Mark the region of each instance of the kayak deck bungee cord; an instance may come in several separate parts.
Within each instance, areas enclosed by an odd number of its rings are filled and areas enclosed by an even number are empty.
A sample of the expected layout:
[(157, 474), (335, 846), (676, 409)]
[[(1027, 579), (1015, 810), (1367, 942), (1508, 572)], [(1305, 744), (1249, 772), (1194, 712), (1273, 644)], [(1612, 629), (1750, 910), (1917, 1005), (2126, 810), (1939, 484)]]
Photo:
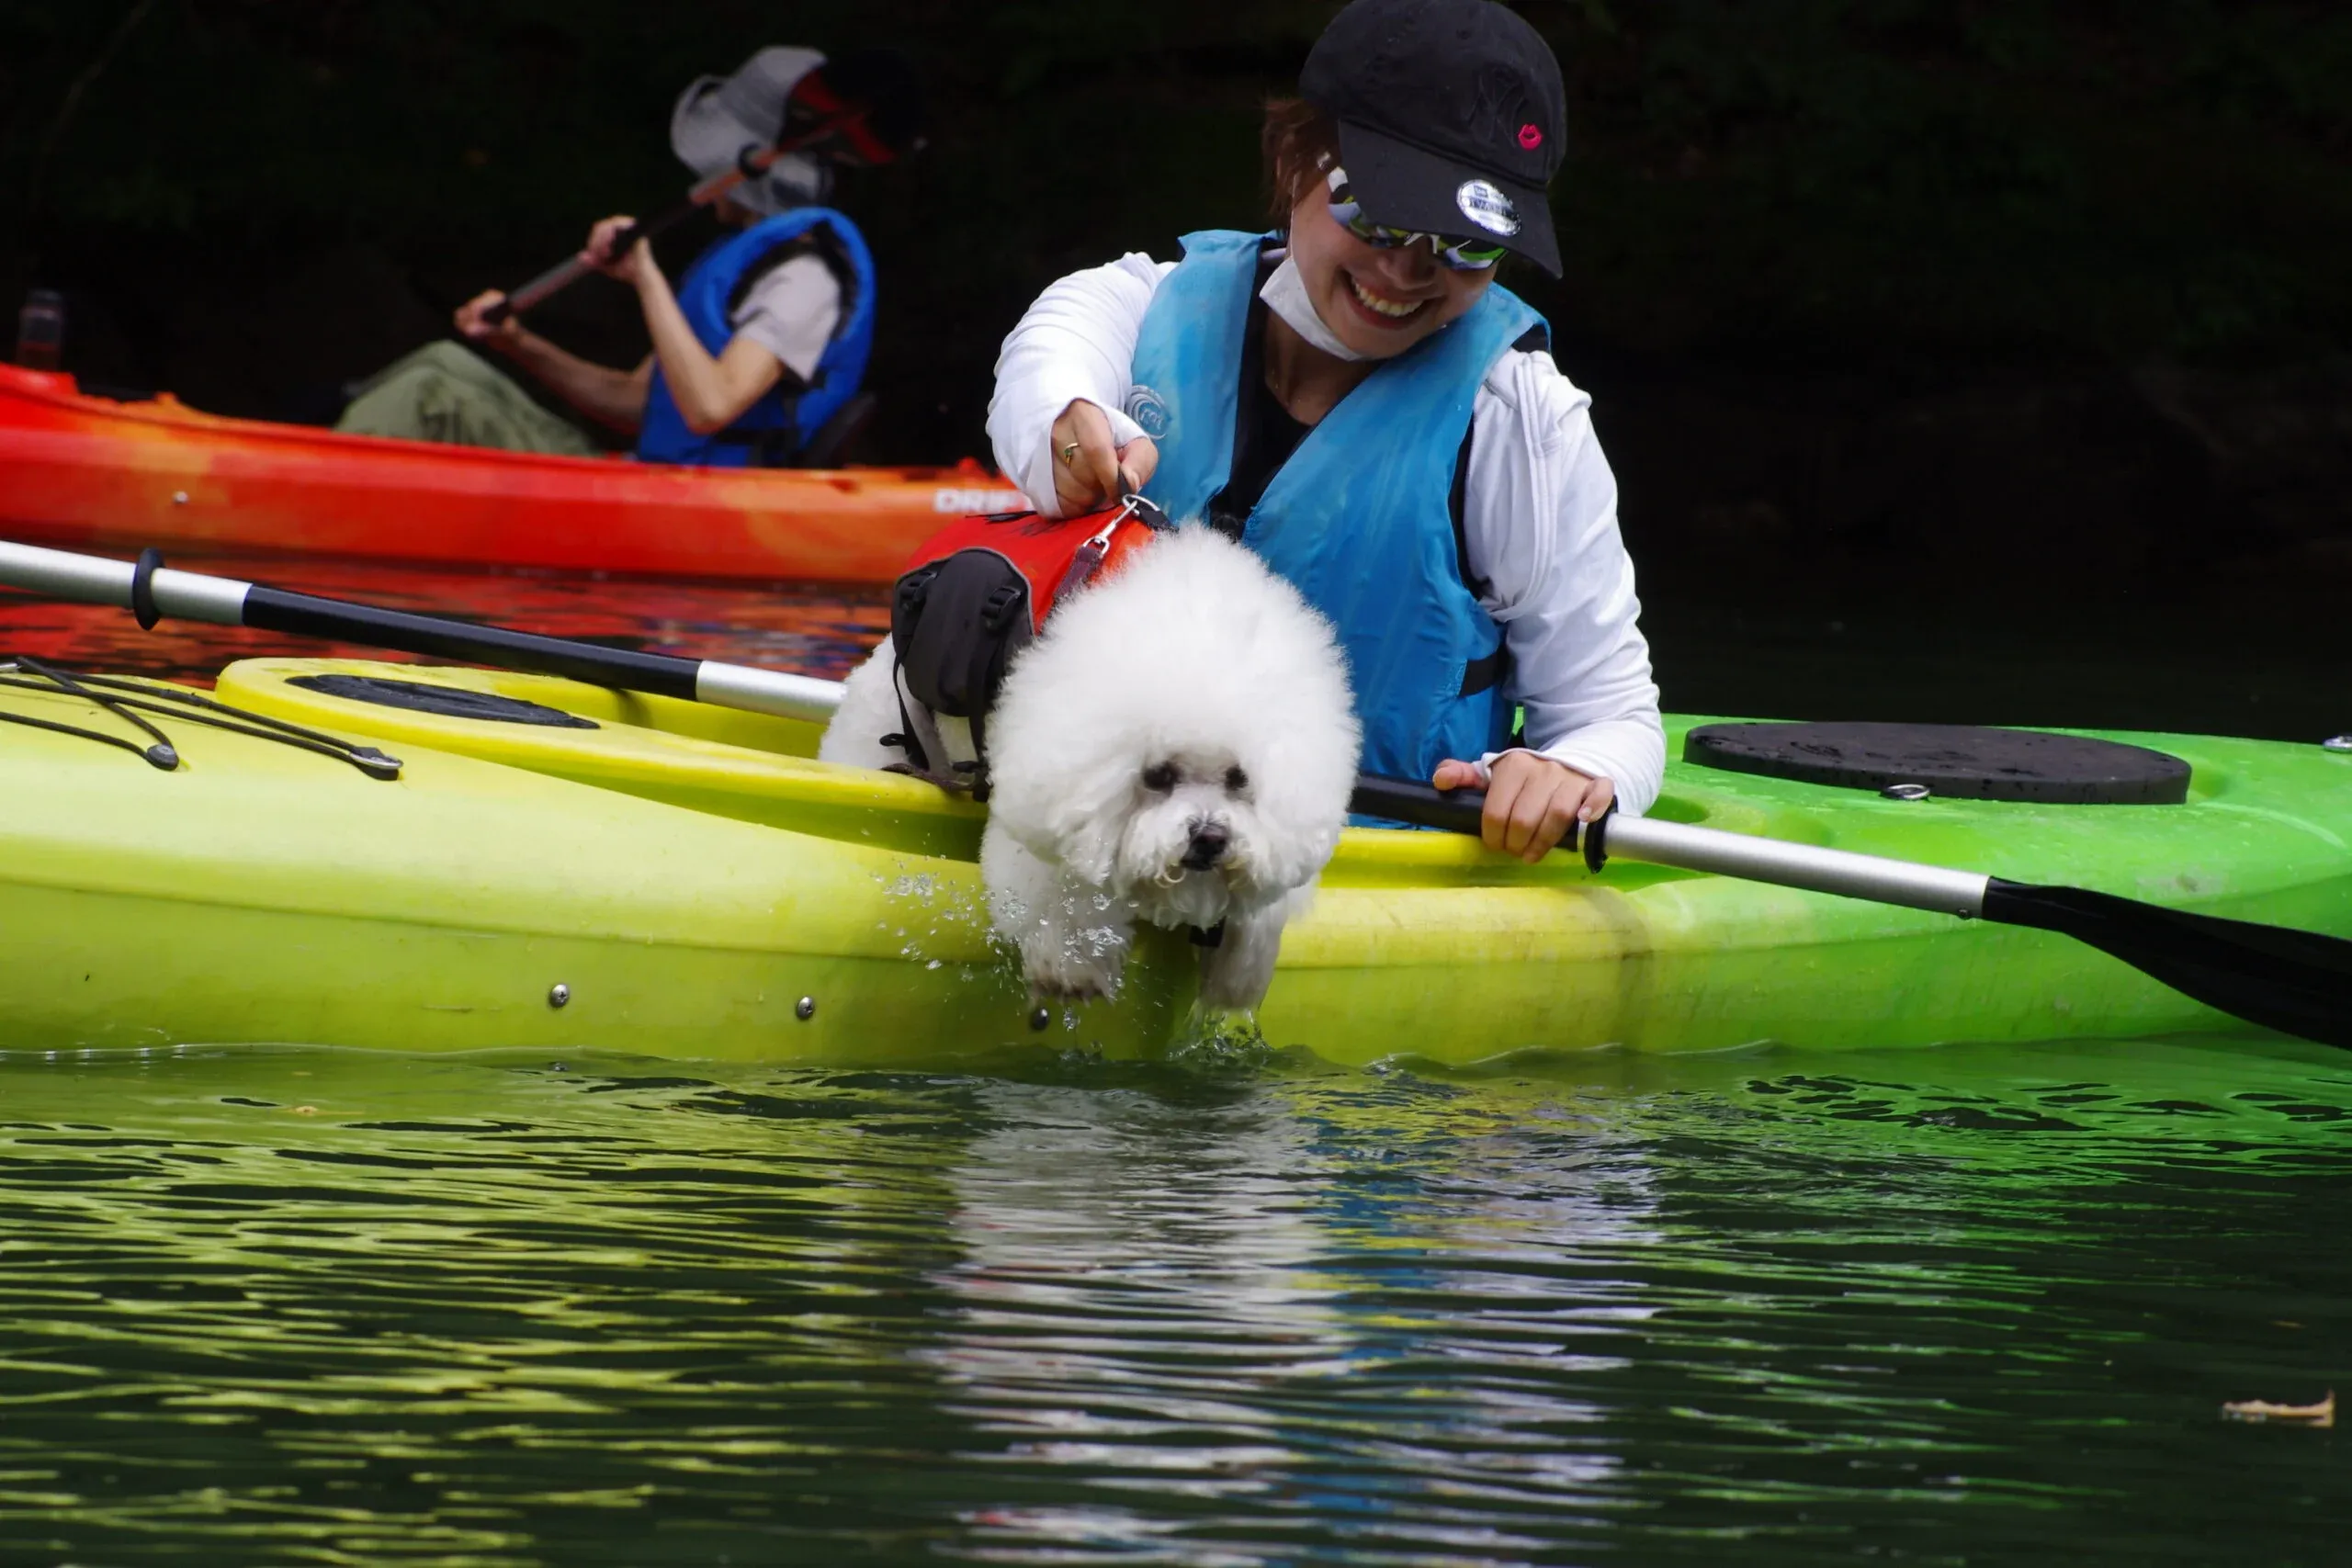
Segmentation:
[(153, 743), (142, 747), (135, 739), (0, 708), (0, 721), (70, 735), (133, 752), (161, 771), (174, 772), (180, 764), (179, 752), (164, 731), (141, 713), (152, 713), (271, 741), (349, 762), (368, 777), (390, 781), (400, 776), (400, 761), (371, 747), (359, 745), (263, 715), (232, 708), (203, 694), (170, 684), (89, 673), (70, 674), (26, 655), (0, 662), (0, 687), (77, 696), (141, 731)]
[[(596, 1047), (667, 1055), (922, 1066), (1016, 1042), (1149, 1055), (1185, 1032), (1193, 958), (1180, 934), (1149, 932), (1117, 1002), (1038, 1010), (989, 938), (975, 862), (981, 811), (916, 780), (813, 761), (817, 723), (534, 675), (341, 660), (252, 660), (224, 670), (214, 694), (228, 707), (390, 750), (401, 777), (386, 783), (243, 733), (174, 733), (184, 762), (168, 774), (113, 750), (36, 728), (0, 735), (0, 905), (14, 954), (0, 987), (0, 1040), (41, 1050), (280, 1041), (413, 1050)], [(2086, 946), (2043, 932), (1614, 859), (1598, 874), (1569, 854), (1528, 868), (1454, 834), (1351, 829), (1308, 917), (1292, 930), (1261, 1021), (1270, 1041), (1354, 1063), (1406, 1053), (1462, 1064), (1524, 1047), (1710, 1050), (1768, 1040), (1816, 1048), (2233, 1031), (2243, 1026)], [(2184, 760), (2194, 784), (2174, 807), (1916, 799), (1674, 762), (1653, 821), (2049, 880), (2338, 936), (2352, 933), (2352, 759), (2312, 747), (2203, 738), (2121, 736)], [(105, 713), (66, 692), (0, 687), (0, 710), (88, 726)]]

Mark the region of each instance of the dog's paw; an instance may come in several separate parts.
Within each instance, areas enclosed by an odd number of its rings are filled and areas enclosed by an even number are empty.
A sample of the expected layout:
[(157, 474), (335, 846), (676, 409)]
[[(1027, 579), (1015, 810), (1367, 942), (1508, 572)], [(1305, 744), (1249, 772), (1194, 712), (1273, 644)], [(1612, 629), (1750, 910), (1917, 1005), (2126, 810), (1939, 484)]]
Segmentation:
[(1115, 976), (1106, 980), (1094, 976), (1077, 978), (1061, 976), (1045, 977), (1032, 974), (1028, 978), (1028, 995), (1033, 1002), (1075, 1004), (1116, 998), (1117, 982)]
[(1086, 999), (1116, 996), (1130, 941), (1127, 911), (1101, 890), (1072, 879), (1013, 839), (993, 817), (982, 839), (981, 866), (995, 931), (1016, 948), (1029, 988), (1038, 998)]
[(1286, 900), (1277, 900), (1265, 908), (1228, 915), (1219, 945), (1203, 950), (1200, 999), (1206, 1008), (1241, 1011), (1256, 1009), (1270, 987), (1290, 910)]
[(1129, 935), (1123, 928), (1098, 926), (1069, 926), (1055, 920), (1044, 920), (1018, 940), (1025, 979), (1035, 998), (1082, 1000), (1114, 998), (1118, 992)]

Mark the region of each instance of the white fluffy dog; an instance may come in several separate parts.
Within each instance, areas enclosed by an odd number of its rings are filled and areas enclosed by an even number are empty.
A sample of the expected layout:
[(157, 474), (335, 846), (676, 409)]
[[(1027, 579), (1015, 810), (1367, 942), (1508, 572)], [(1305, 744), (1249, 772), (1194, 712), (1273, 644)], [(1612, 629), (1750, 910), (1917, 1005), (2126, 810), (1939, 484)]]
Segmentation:
[[(1329, 624), (1252, 553), (1196, 525), (1160, 536), (1123, 567), (1057, 606), (1041, 637), (1015, 659), (986, 728), (992, 791), (980, 862), (996, 931), (1017, 946), (1033, 992), (1074, 998), (1115, 995), (1135, 920), (1204, 932), (1201, 998), (1215, 1008), (1253, 1008), (1269, 987), (1284, 922), (1302, 908), (1344, 825), (1361, 744), (1344, 665)], [(902, 727), (894, 652), (888, 639), (852, 676), (818, 754), (822, 760), (880, 767), (902, 758), (879, 739)], [(933, 756), (969, 757), (968, 728), (912, 713)]]

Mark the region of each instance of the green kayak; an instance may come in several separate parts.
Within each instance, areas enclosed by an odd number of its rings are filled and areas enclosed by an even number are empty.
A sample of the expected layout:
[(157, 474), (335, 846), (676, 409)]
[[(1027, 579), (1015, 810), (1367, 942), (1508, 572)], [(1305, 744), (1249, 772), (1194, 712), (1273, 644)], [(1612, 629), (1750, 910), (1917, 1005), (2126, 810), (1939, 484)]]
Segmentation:
[[(180, 762), (168, 772), (136, 754), (147, 739), (80, 695), (0, 690), (0, 918), (9, 957), (0, 985), (0, 1049), (56, 1051), (283, 1042), (396, 1050), (606, 1049), (666, 1056), (924, 1066), (1013, 1044), (1149, 1055), (1194, 1032), (1187, 942), (1152, 932), (1117, 1001), (1041, 1010), (988, 936), (975, 865), (980, 812), (915, 780), (814, 762), (813, 726), (540, 677), (341, 660), (252, 660), (223, 671), (216, 695), (235, 707), (381, 748), (401, 764), (387, 780), (327, 750), (157, 716)], [(1350, 829), (1306, 919), (1293, 927), (1259, 1021), (1270, 1042), (1357, 1064), (1404, 1053), (1463, 1064), (1528, 1047), (1715, 1050), (1767, 1040), (1816, 1049), (2243, 1030), (2101, 953), (2056, 935), (1617, 861), (1597, 874), (1568, 855), (1531, 869), (1448, 833)], [(2165, 905), (2352, 936), (2352, 757), (2279, 742), (2125, 735), (2188, 764), (2185, 802), (2095, 806), (1882, 795), (1677, 761), (1654, 816), (1744, 832), (2116, 893)], [(386, 694), (422, 685), (451, 697), (423, 707), (387, 705)], [(1675, 752), (1697, 719), (1670, 721)]]

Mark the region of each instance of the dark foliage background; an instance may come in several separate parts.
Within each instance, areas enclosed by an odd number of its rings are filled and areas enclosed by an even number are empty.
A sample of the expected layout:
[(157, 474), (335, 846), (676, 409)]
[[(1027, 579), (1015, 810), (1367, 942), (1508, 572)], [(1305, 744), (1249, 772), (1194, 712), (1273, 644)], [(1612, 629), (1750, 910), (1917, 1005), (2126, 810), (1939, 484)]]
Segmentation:
[[(2187, 602), (2245, 585), (2352, 581), (2352, 524), (2344, 497), (2352, 430), (2352, 7), (2321, 0), (1523, 0), (1568, 72), (1574, 145), (1555, 195), (1569, 275), (1512, 278), (1555, 322), (1564, 367), (1591, 389), (1652, 601), (1758, 591), (2074, 601), (2126, 590)], [(852, 175), (840, 199), (870, 228), (888, 288), (875, 380), (887, 403), (869, 458), (945, 458), (976, 450), (997, 340), (1046, 280), (1131, 247), (1166, 254), (1184, 229), (1258, 221), (1257, 107), (1291, 83), (1329, 1), (814, 0), (790, 7), (712, 0), (0, 0), (0, 287), (60, 286), (73, 301), (69, 367), (99, 382), (174, 389), (200, 407), (285, 417), (443, 329), (448, 309), (479, 288), (518, 281), (566, 253), (605, 211), (661, 207), (684, 188), (663, 133), (678, 87), (771, 41), (907, 47), (934, 81), (938, 141), (914, 166)], [(550, 333), (616, 361), (643, 350), (628, 300), (597, 279), (544, 313)], [(664, 254), (682, 264), (707, 233), (682, 232)]]

